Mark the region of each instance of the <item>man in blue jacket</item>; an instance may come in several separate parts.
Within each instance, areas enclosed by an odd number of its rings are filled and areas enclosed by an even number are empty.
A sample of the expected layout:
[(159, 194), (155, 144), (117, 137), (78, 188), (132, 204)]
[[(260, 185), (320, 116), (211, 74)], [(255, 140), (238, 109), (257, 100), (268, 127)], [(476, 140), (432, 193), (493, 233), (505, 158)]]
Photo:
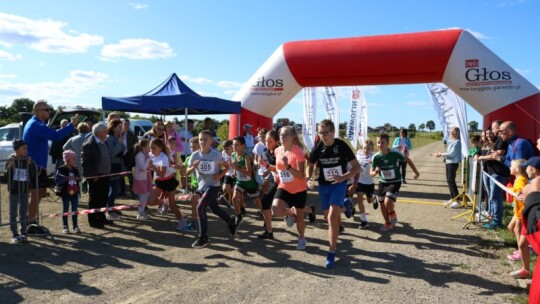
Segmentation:
[(36, 213), (40, 198), (44, 196), (46, 192), (47, 182), (47, 172), (46, 172), (48, 157), (48, 149), (49, 151), (48, 140), (57, 141), (63, 139), (75, 130), (75, 126), (79, 123), (79, 118), (78, 114), (71, 118), (71, 123), (64, 128), (58, 130), (54, 130), (48, 127), (46, 123), (50, 116), (51, 109), (45, 101), (41, 100), (34, 104), (33, 109), (34, 115), (27, 123), (24, 128), (23, 135), (23, 140), (28, 144), (28, 156), (36, 163), (38, 172), (38, 185), (35, 180), (31, 181), (30, 186), (30, 198), (28, 212), (28, 228), (27, 233), (30, 235), (42, 235), (46, 232), (36, 225)]
[(534, 150), (532, 145), (527, 139), (519, 138), (515, 124), (511, 121), (506, 121), (501, 125), (499, 129), (499, 133), (503, 140), (507, 141), (508, 145), (508, 149), (506, 154), (501, 160), (509, 169), (512, 160), (523, 159), (527, 160), (534, 156)]

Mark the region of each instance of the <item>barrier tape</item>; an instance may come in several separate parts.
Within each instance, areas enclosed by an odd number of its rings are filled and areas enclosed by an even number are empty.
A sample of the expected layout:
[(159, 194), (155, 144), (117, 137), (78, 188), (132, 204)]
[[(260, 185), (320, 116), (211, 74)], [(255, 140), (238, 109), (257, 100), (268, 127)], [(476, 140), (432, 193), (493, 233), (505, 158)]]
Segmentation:
[[(44, 217), (50, 217), (48, 218), (56, 217), (76, 215), (80, 215), (97, 213), (101, 213), (109, 211), (120, 210), (124, 210), (135, 209), (146, 204), (135, 204), (133, 205), (124, 205), (112, 207), (106, 207), (90, 209), (87, 209), (79, 211), (70, 212), (54, 214), (49, 215)], [(179, 195), (174, 198), (178, 201), (190, 201), (192, 194), (186, 194), (184, 195)]]
[(518, 195), (514, 192), (508, 188), (504, 185), (502, 184), (490, 175), (483, 171), (482, 173), (488, 177), (497, 185), (503, 190), (511, 195), (516, 198), (518, 198)]

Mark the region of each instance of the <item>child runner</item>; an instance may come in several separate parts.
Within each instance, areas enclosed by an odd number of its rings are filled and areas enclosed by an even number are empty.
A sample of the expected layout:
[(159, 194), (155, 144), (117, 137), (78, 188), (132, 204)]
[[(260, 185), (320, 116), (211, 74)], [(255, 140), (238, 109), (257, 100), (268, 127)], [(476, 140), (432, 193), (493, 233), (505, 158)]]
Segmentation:
[(306, 204), (307, 194), (307, 189), (305, 173), (305, 153), (299, 145), (299, 140), (294, 126), (285, 126), (280, 129), (280, 141), (282, 145), (275, 150), (276, 166), (269, 166), (268, 169), (277, 173), (277, 177), (279, 181), (278, 187), (272, 205), (272, 216), (286, 216), (287, 227), (292, 227), (296, 221), (298, 236), (297, 250), (305, 250), (307, 245), (307, 241), (304, 234), (306, 225), (304, 219), (304, 209)]
[(381, 227), (381, 231), (386, 231), (397, 225), (397, 214), (396, 216), (394, 205), (398, 195), (401, 184), (401, 177), (400, 166), (401, 162), (406, 162), (410, 166), (414, 173), (414, 179), (418, 178), (419, 174), (415, 166), (411, 160), (398, 151), (389, 149), (389, 139), (388, 135), (383, 133), (377, 137), (377, 145), (379, 150), (380, 151), (373, 156), (370, 174), (374, 177), (376, 175), (380, 175), (378, 199), (381, 205), (381, 211), (385, 221), (384, 227)]
[[(374, 153), (374, 145), (373, 140), (367, 139), (364, 144), (362, 150), (358, 150), (356, 157), (360, 165), (361, 169), (358, 180), (357, 181), (356, 190), (358, 201), (358, 205), (360, 216), (360, 224), (359, 228), (364, 229), (370, 227), (366, 217), (365, 208), (363, 201), (365, 194), (366, 200), (369, 204), (372, 204), (375, 185), (374, 184), (374, 178), (370, 174), (370, 168), (372, 160)], [(377, 200), (373, 204), (373, 208), (377, 210), (378, 204)]]
[[(10, 228), (13, 234), (12, 241), (14, 243), (18, 243), (28, 240), (26, 232), (28, 221), (28, 183), (33, 177), (35, 180), (35, 174), (36, 170), (35, 165), (31, 159), (27, 155), (27, 144), (21, 139), (13, 141), (14, 153), (10, 155), (6, 166), (8, 173), (9, 210), (10, 216)], [(21, 234), (19, 235), (17, 228), (17, 213), (19, 213), (19, 220), (21, 228)]]
[(178, 225), (176, 230), (183, 231), (187, 229), (187, 224), (181, 213), (175, 203), (175, 190), (179, 183), (175, 178), (174, 173), (169, 166), (168, 148), (161, 139), (153, 139), (150, 144), (150, 159), (148, 167), (151, 170), (155, 172), (155, 185), (150, 195), (148, 202), (149, 206), (157, 205), (159, 198), (163, 192), (168, 192), (168, 202), (170, 210), (173, 212), (178, 220)]
[[(79, 197), (79, 190), (78, 183), (80, 179), (80, 175), (77, 168), (75, 167), (76, 163), (76, 153), (70, 150), (65, 150), (63, 154), (64, 165), (60, 166), (56, 171), (54, 180), (60, 189), (60, 194), (63, 205), (63, 213), (69, 212), (69, 207), (71, 202), (71, 212), (76, 212), (78, 207)], [(70, 233), (67, 216), (62, 216), (63, 228), (63, 233)], [(81, 233), (77, 223), (77, 214), (72, 215), (73, 228), (73, 232), (77, 233)]]
[(243, 221), (241, 212), (241, 208), (243, 204), (243, 196), (247, 193), (250, 198), (254, 199), (257, 206), (260, 208), (261, 204), (259, 196), (258, 186), (253, 177), (252, 165), (253, 165), (251, 158), (247, 155), (244, 152), (246, 146), (244, 137), (238, 136), (233, 139), (233, 147), (234, 151), (232, 154), (232, 159), (228, 166), (232, 167), (235, 171), (236, 182), (235, 184), (233, 198), (236, 216), (236, 229), (240, 226)]
[(192, 154), (190, 160), (186, 173), (190, 174), (194, 171), (198, 181), (198, 188), (195, 192), (200, 199), (198, 200), (197, 211), (199, 222), (199, 237), (192, 245), (193, 248), (202, 248), (208, 244), (207, 229), (208, 231), (207, 207), (210, 207), (213, 213), (217, 215), (228, 224), (229, 231), (234, 236), (236, 232), (235, 216), (229, 216), (224, 210), (219, 207), (217, 200), (220, 189), (220, 180), (226, 172), (227, 166), (220, 152), (211, 149), (213, 138), (211, 131), (204, 130), (199, 133), (198, 138), (200, 145), (200, 149)]
[[(507, 256), (510, 260), (517, 261), (521, 260), (523, 267), (510, 273), (510, 276), (517, 279), (528, 278), (530, 277), (530, 255), (528, 246), (529, 244), (525, 236), (521, 234), (522, 218), (522, 214), (525, 206), (524, 202), (514, 197), (513, 201), (514, 207), (514, 215), (507, 229), (514, 233), (516, 237), (518, 248), (512, 255)], [(511, 160), (510, 173), (515, 176), (514, 184), (511, 190), (516, 193), (521, 192), (528, 182), (526, 167), (521, 166), (526, 163), (525, 159)]]
[[(334, 138), (335, 128), (331, 120), (325, 119), (320, 122), (318, 126), (318, 136), (322, 139), (313, 149), (310, 155), (308, 177), (308, 186), (311, 190), (314, 187), (312, 179), (314, 165), (319, 165), (319, 194), (323, 210), (330, 210), (327, 218), (329, 226), (328, 235), (330, 248), (327, 254), (325, 266), (330, 269), (334, 267), (336, 249), (339, 231), (339, 223), (347, 190), (346, 185), (346, 181), (350, 178), (355, 176), (359, 171), (360, 167), (350, 147), (342, 140), (338, 138)], [(351, 171), (346, 171), (347, 163), (351, 163), (352, 167)]]
[[(234, 183), (235, 185), (234, 171), (232, 168), (228, 168), (223, 180), (223, 184), (222, 189), (223, 194), (218, 198), (218, 202), (223, 205), (226, 205), (228, 208), (232, 208), (230, 201), (232, 198)], [(231, 156), (233, 152), (232, 144), (233, 144), (232, 140), (226, 140), (223, 145), (222, 156), (227, 163), (229, 163), (231, 159)]]
[(148, 219), (148, 216), (145, 210), (152, 188), (152, 179), (150, 171), (148, 169), (149, 159), (150, 143), (148, 139), (143, 138), (135, 145), (134, 150), (135, 157), (134, 180), (132, 192), (139, 195), (139, 202), (137, 219), (144, 220)]
[(268, 182), (268, 188), (263, 193), (261, 201), (262, 205), (262, 210), (264, 221), (264, 232), (257, 237), (260, 239), (274, 239), (272, 227), (272, 214), (271, 209), (273, 200), (277, 190), (278, 184), (275, 177), (275, 173), (268, 170), (271, 166), (276, 166), (276, 160), (275, 151), (279, 144), (279, 135), (277, 131), (273, 130), (267, 132), (265, 140), (266, 144), (266, 148), (264, 151), (264, 156), (260, 162), (260, 166), (266, 169), (265, 183)]
[[(187, 225), (190, 225), (185, 229), (192, 230), (196, 230), (198, 226), (197, 208), (197, 204), (200, 198), (200, 197), (195, 191), (198, 187), (198, 182), (195, 174), (185, 174), (188, 178), (189, 182), (189, 186), (186, 188), (190, 189), (192, 196), (190, 202), (192, 218), (191, 222)], [(198, 137), (194, 137), (189, 140), (189, 145), (190, 149), (193, 153), (200, 150), (200, 146), (199, 142)], [(184, 162), (184, 166), (186, 169), (189, 165), (191, 155), (186, 157)]]

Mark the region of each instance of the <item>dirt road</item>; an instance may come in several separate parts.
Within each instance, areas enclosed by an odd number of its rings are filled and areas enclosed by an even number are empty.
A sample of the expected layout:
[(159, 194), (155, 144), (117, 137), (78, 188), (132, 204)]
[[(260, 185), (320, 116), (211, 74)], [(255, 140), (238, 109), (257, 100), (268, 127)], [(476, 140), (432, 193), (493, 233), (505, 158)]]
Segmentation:
[[(173, 215), (155, 216), (144, 222), (135, 220), (135, 211), (124, 211), (124, 220), (102, 230), (91, 229), (81, 216), (82, 235), (62, 234), (60, 218), (44, 219), (43, 223), (53, 231), (56, 242), (43, 238), (32, 238), (28, 244), (11, 245), (8, 227), (0, 227), (0, 303), (171, 303), (330, 303), (510, 303), (517, 292), (515, 282), (506, 275), (511, 269), (501, 256), (509, 249), (500, 250), (500, 243), (494, 240), (491, 234), (477, 229), (463, 230), (464, 217), (452, 222), (451, 217), (465, 211), (444, 209), (440, 203), (448, 197), (442, 160), (428, 156), (431, 152), (444, 150), (442, 144), (435, 143), (413, 151), (411, 157), (422, 175), (415, 182), (409, 170), (408, 184), (403, 186), (397, 205), (398, 226), (389, 233), (378, 232), (383, 220), (380, 213), (368, 207), (368, 218), (372, 228), (360, 231), (357, 220), (343, 218), (346, 231), (339, 240), (336, 269), (325, 270), (324, 261), (327, 248), (327, 227), (321, 218), (307, 227), (308, 248), (304, 251), (296, 251), (296, 229), (287, 229), (283, 220), (274, 220), (276, 241), (261, 241), (256, 238), (262, 223), (252, 208), (235, 239), (229, 236), (224, 224), (211, 214), (209, 231), (210, 243), (206, 248), (197, 250), (190, 247), (196, 237), (195, 233), (176, 233)], [(47, 198), (42, 205), (44, 215), (61, 211), (60, 204)], [(2, 220), (6, 221), (7, 200), (2, 196)], [(311, 193), (308, 199), (318, 204), (316, 193)], [(184, 202), (181, 206), (185, 214), (190, 214)], [(136, 201), (126, 200), (131, 205)]]

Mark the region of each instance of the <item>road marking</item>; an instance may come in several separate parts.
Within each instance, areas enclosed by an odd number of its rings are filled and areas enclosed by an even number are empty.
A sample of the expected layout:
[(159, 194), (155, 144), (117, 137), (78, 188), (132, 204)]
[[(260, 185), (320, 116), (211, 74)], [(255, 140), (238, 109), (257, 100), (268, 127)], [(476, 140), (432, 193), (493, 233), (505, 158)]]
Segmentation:
[(434, 205), (441, 206), (445, 205), (443, 203), (439, 203), (423, 201), (416, 200), (404, 199), (399, 199), (398, 198), (397, 203), (406, 203), (417, 204), (421, 204)]

